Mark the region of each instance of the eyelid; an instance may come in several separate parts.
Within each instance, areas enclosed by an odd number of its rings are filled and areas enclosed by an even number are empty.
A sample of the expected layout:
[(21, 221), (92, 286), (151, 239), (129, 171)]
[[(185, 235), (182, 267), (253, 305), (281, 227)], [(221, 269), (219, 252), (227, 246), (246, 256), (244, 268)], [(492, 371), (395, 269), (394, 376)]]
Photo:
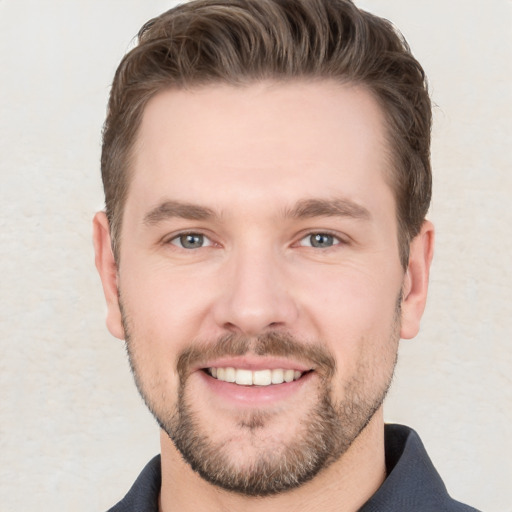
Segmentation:
[(348, 237), (343, 236), (339, 233), (326, 229), (320, 229), (316, 230), (310, 230), (302, 233), (298, 236), (297, 241), (294, 245), (297, 245), (301, 247), (314, 247), (310, 244), (306, 245), (301, 244), (302, 241), (309, 238), (314, 235), (327, 235), (333, 237), (335, 243), (331, 246), (323, 249), (327, 249), (341, 245), (347, 245), (349, 242)]
[(204, 245), (196, 249), (214, 246), (215, 244), (211, 237), (204, 232), (200, 230), (184, 230), (170, 235), (165, 237), (163, 240), (164, 245), (169, 244), (181, 249), (189, 251), (193, 249), (188, 249), (182, 246), (178, 243), (173, 242), (178, 241), (181, 237), (189, 235), (195, 235), (203, 237)]

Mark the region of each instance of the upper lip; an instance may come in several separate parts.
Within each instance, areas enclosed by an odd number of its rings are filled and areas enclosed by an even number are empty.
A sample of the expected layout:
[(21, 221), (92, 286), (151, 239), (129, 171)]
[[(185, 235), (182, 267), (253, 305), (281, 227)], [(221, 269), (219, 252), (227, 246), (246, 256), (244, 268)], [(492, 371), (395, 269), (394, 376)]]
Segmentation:
[(285, 370), (290, 369), (305, 372), (311, 370), (311, 367), (301, 362), (282, 358), (259, 356), (252, 356), (228, 356), (214, 359), (207, 362), (196, 367), (195, 370), (201, 370), (207, 368), (224, 368), (231, 367), (239, 369), (245, 369), (255, 371), (269, 369), (281, 369)]

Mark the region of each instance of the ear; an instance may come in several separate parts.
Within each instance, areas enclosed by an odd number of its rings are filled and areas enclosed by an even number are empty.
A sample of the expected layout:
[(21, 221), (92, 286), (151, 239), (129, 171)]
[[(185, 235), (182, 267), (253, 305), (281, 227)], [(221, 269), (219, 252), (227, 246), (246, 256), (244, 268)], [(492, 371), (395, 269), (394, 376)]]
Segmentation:
[(118, 292), (118, 278), (117, 267), (112, 250), (109, 223), (105, 213), (99, 212), (94, 216), (93, 223), (93, 240), (95, 252), (95, 264), (100, 276), (107, 305), (107, 317), (106, 321), (107, 327), (111, 334), (120, 339), (124, 339), (125, 335), (122, 323)]
[(430, 269), (434, 248), (434, 227), (432, 223), (428, 221), (424, 221), (419, 234), (411, 241), (410, 248), (409, 261), (404, 280), (402, 291), (402, 309), (401, 338), (406, 339), (410, 339), (416, 336), (419, 330), (421, 317), (422, 317), (426, 304)]

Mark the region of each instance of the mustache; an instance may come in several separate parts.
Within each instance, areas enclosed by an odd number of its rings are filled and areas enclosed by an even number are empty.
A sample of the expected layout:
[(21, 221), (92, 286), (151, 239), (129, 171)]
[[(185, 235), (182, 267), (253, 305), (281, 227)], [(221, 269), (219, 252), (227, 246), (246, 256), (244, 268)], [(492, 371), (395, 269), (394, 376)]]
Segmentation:
[(331, 352), (323, 345), (319, 343), (313, 344), (303, 342), (286, 333), (274, 332), (269, 332), (256, 337), (249, 337), (239, 334), (231, 333), (220, 337), (212, 342), (198, 342), (181, 352), (177, 358), (176, 365), (180, 381), (184, 382), (191, 372), (191, 368), (200, 366), (210, 360), (218, 358), (234, 356), (243, 356), (250, 353), (260, 356), (274, 356), (291, 358), (311, 366), (314, 370), (324, 374), (324, 378), (330, 378), (335, 373), (336, 367), (335, 359)]

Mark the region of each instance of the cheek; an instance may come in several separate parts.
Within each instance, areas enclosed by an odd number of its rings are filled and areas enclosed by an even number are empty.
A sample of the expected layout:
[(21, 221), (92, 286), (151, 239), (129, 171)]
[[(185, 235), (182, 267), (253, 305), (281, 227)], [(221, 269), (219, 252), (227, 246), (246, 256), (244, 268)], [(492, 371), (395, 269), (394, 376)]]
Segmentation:
[(177, 271), (167, 268), (131, 264), (128, 268), (137, 270), (120, 276), (121, 297), (126, 315), (127, 325), (132, 342), (135, 364), (148, 395), (151, 389), (159, 389), (158, 394), (162, 396), (179, 389), (179, 377), (177, 371), (177, 357), (199, 339), (203, 340), (213, 338), (216, 334), (207, 320), (214, 298), (211, 292), (212, 284), (204, 275), (195, 275), (183, 270)]
[(398, 275), (393, 279), (381, 279), (362, 272), (341, 272), (323, 276), (317, 274), (317, 279), (309, 281), (309, 293), (304, 294), (304, 311), (308, 318), (308, 322), (314, 327), (316, 337), (326, 343), (335, 356), (340, 373), (347, 376), (357, 371), (357, 367), (363, 359), (384, 358), (394, 361), (397, 337), (397, 305), (400, 289), (400, 276)]
[(162, 265), (153, 265), (131, 264), (128, 268), (136, 270), (121, 275), (120, 286), (124, 302), (130, 306), (136, 325), (146, 329), (156, 334), (160, 331), (167, 336), (175, 336), (179, 335), (188, 328), (192, 329), (197, 323), (197, 319), (204, 304), (209, 300), (207, 282), (199, 276), (195, 276), (189, 272)]
[(197, 336), (197, 326), (200, 321), (198, 317), (197, 302), (200, 293), (174, 279), (167, 277), (161, 272), (154, 271), (142, 272), (120, 275), (120, 291), (127, 329), (130, 336), (135, 362), (144, 379), (153, 386), (174, 389), (178, 384), (178, 377), (176, 371), (176, 358)]
[(399, 274), (385, 278), (377, 273), (371, 274), (364, 269), (343, 268), (334, 272), (327, 268), (325, 272), (318, 271), (307, 281), (301, 294), (301, 298), (306, 310), (310, 310), (311, 319), (317, 319), (317, 327), (328, 332), (341, 334), (351, 332), (371, 332), (376, 329), (380, 329), (389, 324), (390, 318), (394, 317), (398, 298), (401, 287), (401, 279)]

